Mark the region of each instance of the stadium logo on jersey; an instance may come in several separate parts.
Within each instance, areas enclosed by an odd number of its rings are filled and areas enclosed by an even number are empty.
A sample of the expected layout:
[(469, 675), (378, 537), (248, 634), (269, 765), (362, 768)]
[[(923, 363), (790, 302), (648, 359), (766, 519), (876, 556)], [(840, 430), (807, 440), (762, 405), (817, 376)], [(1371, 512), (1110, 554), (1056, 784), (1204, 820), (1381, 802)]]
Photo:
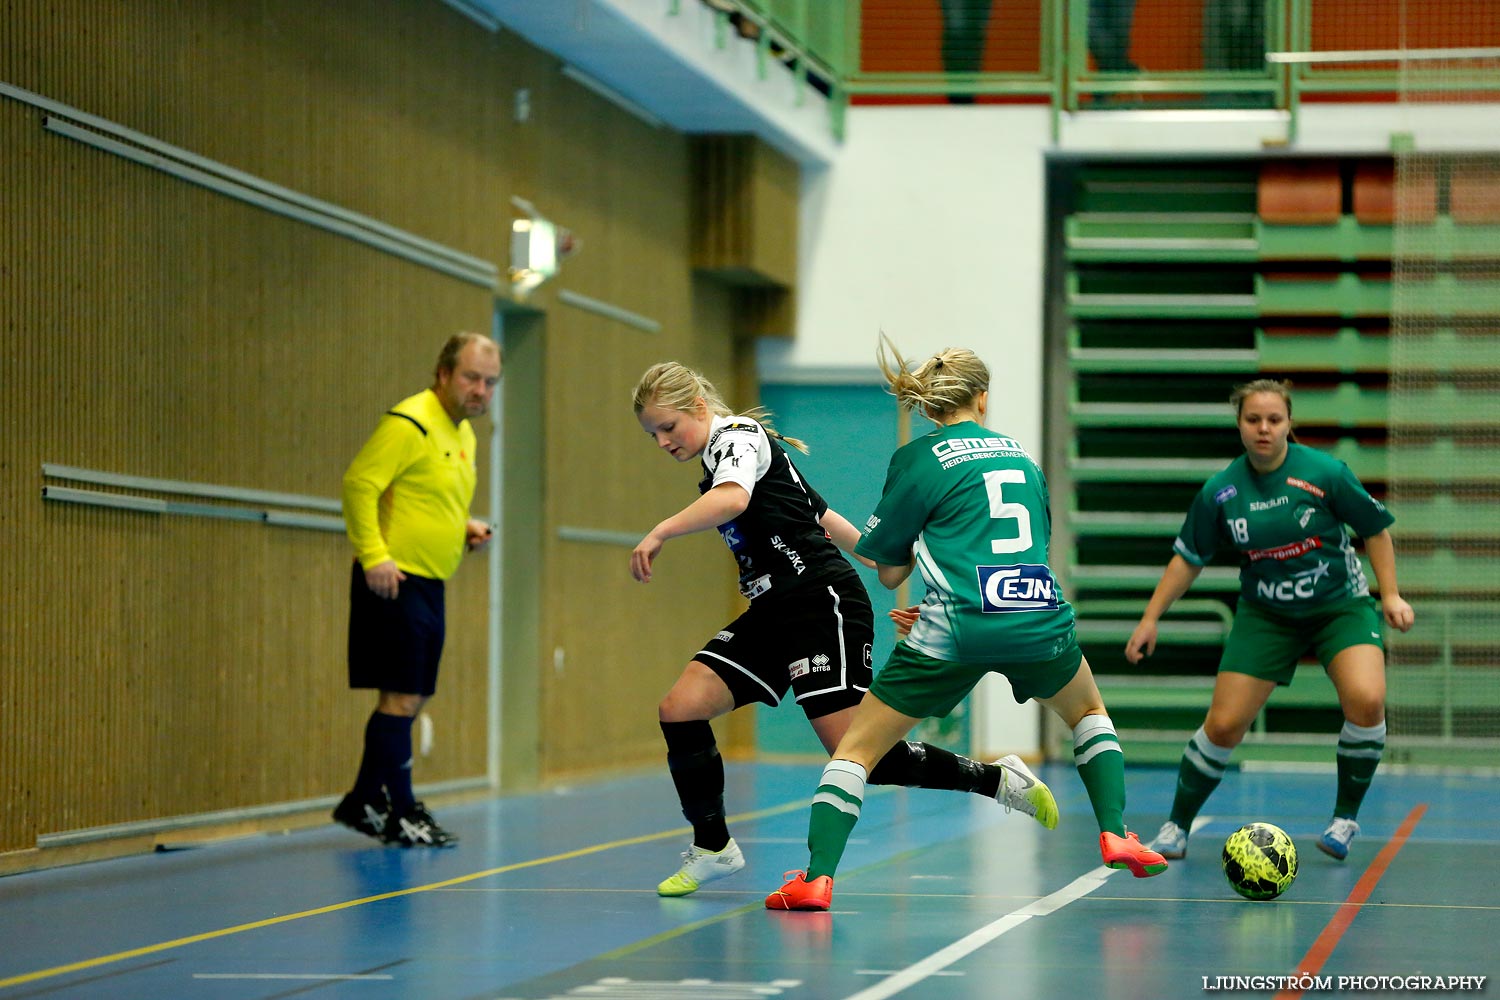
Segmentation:
[(1311, 483), (1299, 478), (1288, 476), (1286, 479), (1286, 483), (1291, 486), (1307, 491), (1317, 497), (1322, 498), (1326, 495), (1323, 489)]
[(1237, 488), (1233, 485), (1229, 485), (1216, 492), (1213, 498), (1215, 503), (1221, 505), (1230, 499), (1237, 495)]
[(813, 656), (811, 659), (812, 668), (814, 671), (825, 672), (830, 669), (830, 659), (826, 654), (820, 653)]
[(1252, 501), (1249, 508), (1252, 512), (1269, 510), (1290, 504), (1290, 497), (1283, 495), (1267, 501)]
[(789, 664), (789, 675), (792, 680), (808, 675), (811, 671), (809, 659), (804, 657)]
[(1059, 604), (1056, 583), (1047, 566), (1038, 564), (1021, 564), (1009, 566), (976, 566), (980, 588), (982, 612), (989, 613), (1025, 612), (1058, 610)]

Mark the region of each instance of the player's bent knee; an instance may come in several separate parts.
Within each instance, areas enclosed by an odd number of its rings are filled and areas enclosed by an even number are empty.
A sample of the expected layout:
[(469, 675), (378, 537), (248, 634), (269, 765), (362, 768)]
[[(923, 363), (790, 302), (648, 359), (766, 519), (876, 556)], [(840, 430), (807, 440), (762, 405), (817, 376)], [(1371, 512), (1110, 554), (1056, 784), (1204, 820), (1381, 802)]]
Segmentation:
[(1219, 723), (1211, 717), (1203, 725), (1204, 733), (1215, 746), (1230, 749), (1237, 747), (1243, 740), (1250, 727), (1249, 723), (1241, 724), (1234, 722), (1227, 724)]

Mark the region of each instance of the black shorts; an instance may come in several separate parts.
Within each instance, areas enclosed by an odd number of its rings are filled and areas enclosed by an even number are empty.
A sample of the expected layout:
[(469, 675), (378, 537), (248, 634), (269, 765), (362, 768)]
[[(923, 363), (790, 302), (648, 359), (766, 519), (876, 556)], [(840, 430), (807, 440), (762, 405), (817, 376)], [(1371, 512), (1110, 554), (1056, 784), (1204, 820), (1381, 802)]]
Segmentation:
[(350, 687), (430, 697), (434, 693), (445, 633), (444, 581), (409, 574), (399, 585), (397, 598), (389, 601), (374, 594), (367, 585), (361, 565), (355, 561), (351, 576), (348, 645), (348, 674)]
[(859, 703), (872, 680), (873, 610), (857, 577), (816, 586), (770, 604), (752, 600), (751, 608), (717, 634), (694, 657), (722, 678), (733, 695), (736, 708), (756, 701), (776, 707), (789, 688), (809, 719), (816, 719)]

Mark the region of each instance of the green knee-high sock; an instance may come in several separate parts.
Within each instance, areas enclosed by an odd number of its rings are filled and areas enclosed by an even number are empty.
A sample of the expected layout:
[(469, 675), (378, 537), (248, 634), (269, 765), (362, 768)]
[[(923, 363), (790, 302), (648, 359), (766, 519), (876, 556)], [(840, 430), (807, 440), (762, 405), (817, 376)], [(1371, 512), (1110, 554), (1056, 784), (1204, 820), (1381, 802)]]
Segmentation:
[(1189, 740), (1179, 765), (1179, 773), (1170, 820), (1184, 830), (1190, 830), (1192, 822), (1208, 798), (1221, 782), (1233, 748), (1220, 747), (1209, 740), (1203, 727), (1200, 727)]
[(810, 858), (806, 878), (810, 881), (818, 877), (834, 875), (853, 829), (859, 818), (868, 774), (863, 766), (848, 760), (833, 759), (825, 768), (811, 808), (808, 839)]
[(1384, 721), (1369, 727), (1358, 726), (1346, 720), (1340, 734), (1336, 753), (1337, 775), (1337, 793), (1334, 817), (1355, 819), (1383, 754), (1387, 727)]
[(1083, 718), (1073, 730), (1075, 764), (1084, 783), (1100, 829), (1121, 836), (1125, 833), (1123, 814), (1126, 796), (1123, 752), (1110, 718), (1104, 715), (1090, 715)]

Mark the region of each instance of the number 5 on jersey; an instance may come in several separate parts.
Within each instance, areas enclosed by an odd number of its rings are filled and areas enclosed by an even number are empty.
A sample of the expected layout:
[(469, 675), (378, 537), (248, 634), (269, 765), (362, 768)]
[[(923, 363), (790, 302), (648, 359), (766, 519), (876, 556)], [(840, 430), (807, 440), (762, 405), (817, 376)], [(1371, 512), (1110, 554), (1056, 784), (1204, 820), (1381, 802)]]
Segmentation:
[(993, 519), (1016, 521), (1016, 538), (991, 539), (993, 554), (1003, 554), (1028, 550), (1032, 545), (1032, 535), (1029, 509), (1022, 503), (1006, 501), (1002, 495), (1005, 484), (1025, 484), (1025, 473), (1018, 469), (1005, 469), (985, 472), (983, 476), (989, 500), (990, 514)]

